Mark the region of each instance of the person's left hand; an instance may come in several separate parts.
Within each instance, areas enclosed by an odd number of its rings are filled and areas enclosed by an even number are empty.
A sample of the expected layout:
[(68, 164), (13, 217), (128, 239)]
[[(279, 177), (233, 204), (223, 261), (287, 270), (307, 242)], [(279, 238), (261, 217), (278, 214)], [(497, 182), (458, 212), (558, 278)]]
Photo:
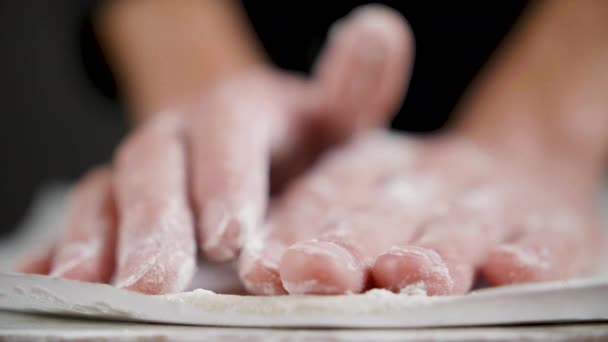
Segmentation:
[(52, 252), (28, 261), (22, 269), (85, 281), (110, 282), (119, 287), (147, 293), (163, 293), (183, 290), (190, 280), (196, 261), (197, 244), (207, 258), (217, 261), (226, 261), (236, 257), (243, 242), (257, 238), (269, 198), (269, 181), (275, 191), (288, 184), (319, 155), (330, 147), (340, 144), (368, 129), (385, 125), (399, 104), (407, 84), (412, 56), (412, 39), (407, 25), (394, 13), (382, 8), (366, 7), (356, 11), (336, 27), (312, 77), (307, 78), (270, 67), (245, 71), (214, 84), (201, 97), (157, 114), (135, 129), (120, 146), (111, 167), (100, 168), (85, 176), (74, 191), (64, 233)]

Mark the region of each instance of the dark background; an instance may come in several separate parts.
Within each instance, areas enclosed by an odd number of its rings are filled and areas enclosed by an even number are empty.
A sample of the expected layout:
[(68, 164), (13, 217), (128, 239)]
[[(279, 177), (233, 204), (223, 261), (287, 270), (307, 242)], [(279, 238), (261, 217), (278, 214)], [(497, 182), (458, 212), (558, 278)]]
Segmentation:
[[(91, 166), (109, 160), (115, 146), (127, 130), (125, 117), (120, 105), (115, 84), (99, 53), (89, 20), (94, 11), (95, 1), (60, 0), (50, 1), (0, 1), (0, 183), (0, 235), (7, 233), (21, 220), (35, 191), (40, 185), (53, 180), (74, 180)], [(505, 35), (526, 5), (525, 0), (496, 2), (428, 1), (383, 1), (387, 5), (399, 9), (410, 22), (416, 38), (416, 63), (407, 97), (393, 125), (397, 129), (420, 132), (430, 132), (441, 128), (465, 88)], [(286, 69), (308, 71), (331, 23), (346, 14), (353, 8), (370, 1), (269, 1), (251, 0), (244, 3), (259, 36), (274, 62)]]

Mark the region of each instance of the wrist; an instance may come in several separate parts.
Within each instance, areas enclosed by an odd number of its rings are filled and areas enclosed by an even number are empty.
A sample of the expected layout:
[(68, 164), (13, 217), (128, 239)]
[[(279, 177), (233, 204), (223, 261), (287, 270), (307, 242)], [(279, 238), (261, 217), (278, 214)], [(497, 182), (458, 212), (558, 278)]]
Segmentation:
[[(462, 108), (462, 120), (456, 123), (454, 131), (464, 136), (495, 157), (497, 161), (504, 160), (513, 167), (522, 171), (537, 174), (545, 174), (547, 178), (568, 179), (583, 178), (589, 180), (591, 186), (601, 179), (605, 164), (606, 146), (602, 135), (608, 126), (603, 126), (597, 121), (590, 119), (584, 108), (564, 98), (553, 104), (542, 99), (543, 95), (535, 90), (534, 82), (526, 82), (528, 88), (520, 93), (513, 90), (513, 82), (498, 82), (480, 92), (472, 94), (476, 101)], [(594, 123), (598, 126), (586, 126)]]
[(216, 82), (268, 62), (256, 43), (237, 4), (232, 1), (193, 1), (185, 0), (180, 2), (164, 1), (110, 1), (100, 12), (97, 18), (97, 30), (106, 51), (111, 66), (115, 69), (120, 89), (135, 120), (140, 121), (152, 114), (174, 106), (189, 98), (200, 95)]
[(550, 165), (565, 173), (584, 172), (599, 178), (608, 155), (608, 117), (605, 110), (608, 106), (605, 96), (601, 92), (608, 84), (605, 71), (608, 55), (606, 36), (608, 24), (598, 12), (608, 12), (608, 6), (601, 2), (556, 2), (538, 2), (515, 30), (513, 34), (477, 80), (458, 110), (460, 117), (456, 125), (457, 129), (476, 141), (508, 159), (540, 169), (546, 168)]

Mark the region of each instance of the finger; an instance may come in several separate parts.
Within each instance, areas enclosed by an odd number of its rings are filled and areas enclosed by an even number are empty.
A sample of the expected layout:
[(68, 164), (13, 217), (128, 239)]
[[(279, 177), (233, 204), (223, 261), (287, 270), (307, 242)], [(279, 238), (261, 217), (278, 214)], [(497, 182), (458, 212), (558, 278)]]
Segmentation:
[(260, 236), (249, 241), (244, 246), (238, 261), (238, 271), (241, 281), (249, 293), (259, 295), (277, 295), (288, 294), (281, 282), (278, 267), (280, 259), (287, 246), (288, 241), (282, 241), (273, 237)]
[(378, 286), (398, 292), (411, 286), (422, 286), (428, 295), (439, 295), (462, 294), (468, 291), (472, 287), (476, 268), (486, 254), (489, 247), (495, 244), (488, 231), (493, 230), (484, 223), (476, 220), (465, 220), (453, 215), (449, 215), (432, 223), (431, 229), (423, 233), (422, 237), (406, 245), (393, 247), (378, 257), (373, 269), (374, 279)]
[(500, 285), (529, 282), (560, 280), (583, 275), (593, 270), (598, 255), (597, 250), (602, 241), (595, 233), (587, 234), (585, 230), (594, 231), (594, 226), (586, 225), (574, 216), (569, 216), (559, 212), (548, 215), (535, 215), (526, 220), (526, 228), (516, 240), (496, 246), (489, 254), (483, 266), (483, 274), (490, 284)]
[(130, 138), (119, 150), (115, 162), (115, 172), (114, 185), (119, 221), (117, 267), (114, 283), (118, 287), (151, 294), (173, 292), (183, 290), (191, 280), (195, 267), (195, 240), (193, 224), (188, 198), (185, 151), (179, 136), (181, 120), (171, 114), (159, 114), (136, 132)]
[(439, 295), (462, 294), (470, 290), (473, 284), (476, 270), (484, 260), (489, 250), (516, 230), (517, 226), (509, 223), (508, 209), (504, 199), (503, 193), (493, 188), (480, 187), (478, 189), (459, 194), (447, 205), (445, 210), (427, 218), (416, 238), (407, 245), (396, 246), (378, 256), (373, 269), (373, 276), (377, 285), (398, 292), (411, 286), (423, 286), (428, 295)]
[(366, 208), (362, 206), (356, 209), (343, 211), (338, 217), (332, 218), (324, 230), (313, 239), (296, 243), (288, 248), (281, 259), (280, 268), (281, 281), (290, 294), (333, 294), (358, 293), (364, 291), (370, 279), (370, 270), (377, 255), (394, 245), (408, 241), (416, 231), (417, 226), (416, 222), (408, 222), (407, 218), (379, 208)]
[(377, 5), (368, 5), (357, 9), (346, 18), (335, 24), (330, 32), (328, 45), (320, 58), (315, 71), (315, 75), (328, 105), (328, 111), (338, 127), (348, 134), (358, 130), (372, 127), (385, 126), (390, 120), (398, 108), (404, 96), (413, 62), (413, 36), (405, 19), (389, 8)]
[[(273, 206), (267, 227), (267, 235), (246, 245), (240, 260), (239, 273), (248, 290), (257, 294), (276, 294), (285, 293), (284, 283), (290, 287), (290, 293), (307, 286), (308, 290), (326, 293), (330, 290), (359, 292), (367, 271), (361, 268), (355, 272), (336, 273), (332, 280), (322, 281), (314, 288), (310, 286), (320, 272), (317, 264), (342, 270), (352, 253), (366, 257), (382, 250), (375, 242), (383, 246), (389, 243), (395, 243), (391, 234), (377, 234), (382, 224), (386, 224), (386, 212), (401, 214), (405, 202), (410, 203), (412, 198), (400, 195), (402, 187), (385, 177), (397, 169), (411, 163), (412, 156), (396, 157), (387, 149), (378, 150), (386, 140), (377, 141), (378, 136), (373, 135), (361, 140), (354, 140), (339, 150), (322, 158), (310, 172), (295, 181), (279, 201)], [(332, 232), (340, 235), (337, 240), (324, 241), (318, 250), (329, 249), (326, 255), (337, 254), (334, 264), (330, 260), (318, 261), (314, 255), (302, 259), (295, 253), (294, 261), (280, 261), (284, 250), (297, 241), (330, 239)], [(428, 181), (422, 180), (404, 191), (408, 193), (414, 192), (420, 194), (419, 199), (434, 192)], [(281, 280), (280, 273), (290, 272), (290, 265), (301, 260), (311, 262), (308, 268), (304, 263), (293, 268), (294, 273), (299, 273), (307, 279), (294, 279), (288, 274)], [(380, 213), (349, 217), (349, 213), (374, 208), (387, 209)], [(315, 249), (307, 245), (291, 247), (292, 252), (305, 252)], [(349, 240), (357, 241), (346, 247), (348, 253), (336, 246)], [(349, 250), (352, 245), (364, 245), (364, 253)], [(383, 173), (373, 172), (373, 165), (384, 165)], [(407, 237), (407, 229), (399, 234)], [(331, 226), (340, 222), (345, 223), (337, 227)], [(279, 264), (287, 264), (279, 271)], [(368, 160), (367, 164), (362, 164), (360, 160)], [(371, 239), (375, 243), (362, 242)], [(404, 147), (409, 146), (409, 142), (404, 142)], [(350, 223), (354, 222), (353, 227), (347, 227)], [(325, 229), (324, 235), (319, 233)]]
[(114, 268), (116, 225), (116, 220), (111, 188), (111, 171), (106, 168), (98, 168), (87, 174), (71, 195), (69, 209), (66, 222), (66, 228), (62, 240), (57, 244), (50, 271), (50, 275), (76, 280), (106, 283), (110, 281)]
[(323, 185), (328, 183), (320, 179), (316, 180), (301, 179), (291, 185), (290, 190), (278, 202), (272, 205), (267, 223), (263, 231), (246, 243), (239, 258), (238, 268), (240, 279), (250, 293), (261, 295), (278, 295), (287, 293), (282, 284), (279, 272), (279, 264), (282, 256), (287, 247), (297, 241), (311, 239), (322, 229), (329, 216), (329, 205), (332, 201), (332, 196)]
[(31, 274), (36, 274), (47, 275), (50, 271), (53, 254), (54, 250), (54, 246), (51, 246), (38, 253), (30, 254), (18, 260), (14, 268), (16, 272), (26, 273)]
[(236, 92), (226, 88), (224, 93), (214, 97), (207, 105), (202, 113), (193, 117), (189, 141), (192, 154), (193, 199), (197, 217), (200, 240), (200, 247), (208, 258), (218, 261), (225, 261), (234, 258), (242, 245), (260, 225), (267, 201), (270, 157), (268, 117), (271, 113), (265, 112), (266, 108), (248, 106), (249, 102)]

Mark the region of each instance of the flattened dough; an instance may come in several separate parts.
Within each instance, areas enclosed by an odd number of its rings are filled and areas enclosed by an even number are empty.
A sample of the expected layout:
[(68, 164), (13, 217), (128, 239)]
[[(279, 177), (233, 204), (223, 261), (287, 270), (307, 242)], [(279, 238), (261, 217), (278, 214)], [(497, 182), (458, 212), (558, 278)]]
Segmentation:
[(405, 294), (394, 294), (384, 290), (373, 290), (361, 295), (325, 296), (286, 296), (268, 297), (216, 294), (206, 290), (197, 290), (183, 293), (159, 296), (151, 296), (119, 289), (108, 285), (85, 283), (42, 276), (0, 273), (0, 308), (30, 312), (39, 312), (119, 320), (201, 325), (259, 327), (356, 327), (393, 328), (508, 324), (540, 322), (608, 320), (608, 279), (603, 278), (487, 289), (476, 291), (464, 296), (444, 297), (413, 296)]

